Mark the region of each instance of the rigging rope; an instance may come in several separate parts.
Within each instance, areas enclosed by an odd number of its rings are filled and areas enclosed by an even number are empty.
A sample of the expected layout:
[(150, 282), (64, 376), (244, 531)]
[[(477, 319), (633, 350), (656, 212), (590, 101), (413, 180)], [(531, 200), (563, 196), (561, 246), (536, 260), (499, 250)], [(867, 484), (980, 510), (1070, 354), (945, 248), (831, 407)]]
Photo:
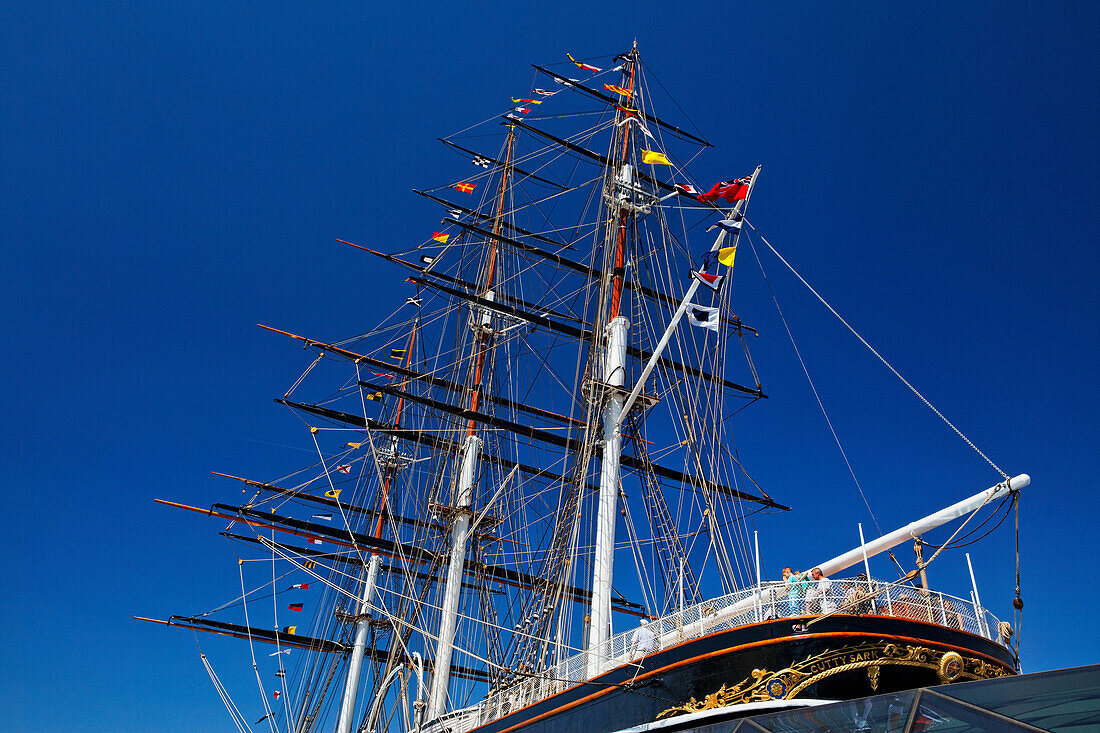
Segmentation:
[(1014, 617), (1014, 624), (1016, 632), (1016, 640), (1013, 649), (1017, 671), (1020, 667), (1019, 654), (1023, 604), (1020, 588), (1020, 561), (1019, 538), (1019, 492), (1016, 492), (1014, 497), (1015, 519), (1015, 548), (1016, 578), (1015, 597), (1013, 601)]
[(750, 222), (746, 219), (748, 226), (759, 235), (763, 242), (834, 316), (865, 346), (904, 384), (931, 410), (967, 444), (1006, 480), (1011, 478), (952, 423), (926, 398), (910, 383), (872, 346), (814, 289)]
[[(264, 703), (264, 709), (267, 714), (266, 718), (272, 733), (275, 733), (274, 721), (272, 717), (273, 713), (268, 703), (263, 684), (260, 677), (255, 655), (254, 642), (251, 632), (251, 624), (249, 618), (247, 600), (243, 605), (246, 631), (253, 670), (261, 697)], [(238, 567), (242, 594), (242, 598), (246, 598), (247, 594), (245, 591), (243, 576), (243, 562), (238, 558)]]
[[(284, 698), (284, 703), (283, 708), (286, 719), (288, 731), (292, 730), (290, 719), (290, 711), (288, 703), (290, 699), (285, 673), (285, 669), (283, 661), (283, 654), (277, 653), (276, 658), (279, 672), (278, 677), (281, 683), (281, 691)], [(276, 628), (279, 628), (278, 621), (278, 603), (274, 594), (272, 595), (273, 615)], [(276, 581), (276, 559), (273, 551), (271, 554), (272, 588)], [(277, 652), (282, 651), (282, 645), (277, 634), (275, 638)], [(275, 532), (273, 528), (271, 532), (273, 543)], [(242, 579), (243, 577), (243, 566), (242, 569)]]
[[(792, 332), (787, 322), (766, 274), (756, 249), (750, 237), (746, 237), (766, 283), (773, 301), (804, 373), (836, 444), (865, 505), (879, 534), (883, 534), (882, 530), (850, 462), (843, 446), (819, 395), (813, 380), (803, 359), (796, 343)], [(771, 247), (761, 235), (762, 240)], [(892, 554), (891, 558), (897, 563)]]
[(220, 679), (214, 671), (206, 655), (200, 651), (200, 657), (205, 669), (236, 727), (240, 733), (248, 733), (249, 727), (243, 717), (243, 715), (232, 700)]

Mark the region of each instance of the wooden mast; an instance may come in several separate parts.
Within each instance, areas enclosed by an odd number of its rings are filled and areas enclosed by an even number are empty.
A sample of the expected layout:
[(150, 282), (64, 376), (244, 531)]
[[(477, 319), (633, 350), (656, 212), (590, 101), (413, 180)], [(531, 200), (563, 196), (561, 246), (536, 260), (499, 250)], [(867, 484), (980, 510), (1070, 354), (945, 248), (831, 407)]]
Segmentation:
[[(493, 301), (495, 277), (500, 244), (499, 238), (502, 226), (503, 214), (515, 133), (514, 128), (510, 127), (507, 139), (507, 148), (494, 218), (493, 235), (486, 268), (484, 288), (486, 299)], [(475, 412), (478, 408), (482, 387), (483, 373), (486, 357), (494, 334), (484, 321), (479, 331), (475, 373), (472, 381), (469, 408)], [(476, 421), (470, 420), (467, 426), (467, 437), (473, 436), (476, 428)], [(488, 319), (488, 313), (484, 318)]]
[[(378, 508), (378, 517), (373, 536), (377, 539), (381, 538), (383, 519), (387, 507), (388, 497), (392, 479), (398, 466), (396, 459), (397, 447), (397, 440), (396, 436), (391, 436), (390, 448), (391, 454), (391, 459), (386, 468), (382, 490)], [(405, 352), (404, 369), (409, 371), (418, 325), (418, 320), (414, 320), (412, 328)], [(394, 429), (399, 429), (404, 401), (404, 396), (398, 398), (393, 425)], [(407, 387), (407, 380), (401, 382), (400, 391), (404, 395)]]
[[(621, 208), (618, 215), (619, 221), (615, 255), (612, 273), (612, 287), (609, 323), (619, 316), (621, 295), (623, 290), (627, 228), (631, 211), (627, 208)], [(625, 87), (629, 93), (626, 98), (622, 114), (628, 116), (632, 113), (625, 110), (630, 110), (633, 101), (637, 51), (635, 47), (631, 54), (631, 60), (629, 76), (629, 82)], [(626, 164), (629, 151), (629, 144), (631, 136), (627, 127), (623, 135), (619, 159), (620, 167)]]
[[(471, 417), (468, 421), (454, 500), (449, 563), (441, 604), (441, 616), (435, 658), (435, 667), (426, 718), (431, 721), (446, 712), (451, 660), (457, 626), (458, 611), (471, 515), (473, 491), (483, 441), (476, 435), (478, 422)], [(482, 268), (483, 298), (492, 303), (500, 248), (500, 235), (514, 147), (515, 130), (510, 125), (507, 140), (507, 146), (494, 217), (493, 235), (486, 261)], [(471, 373), (469, 407), (472, 412), (477, 412), (483, 387), (485, 366), (495, 337), (492, 327), (492, 310), (475, 308), (470, 322), (477, 334), (476, 353)]]
[[(602, 377), (604, 396), (603, 419), (603, 450), (597, 506), (596, 531), (592, 578), (592, 601), (589, 616), (587, 675), (592, 678), (602, 671), (604, 658), (609, 656), (605, 647), (611, 631), (611, 594), (617, 513), (616, 506), (620, 488), (620, 457), (623, 437), (617, 427), (621, 418), (624, 396), (621, 388), (625, 382), (628, 319), (621, 315), (621, 298), (625, 273), (627, 234), (633, 215), (634, 179), (632, 166), (628, 162), (629, 148), (632, 132), (629, 125), (616, 126), (623, 131), (617, 170), (606, 191), (611, 204), (618, 204), (615, 250), (611, 266), (611, 288), (608, 316), (605, 357)], [(624, 105), (619, 105), (620, 115), (631, 116), (638, 54), (636, 45), (629, 54), (629, 70), (624, 70), (626, 95)]]
[[(371, 605), (379, 572), (380, 558), (378, 552), (372, 552), (363, 579), (363, 586), (357, 618), (355, 639), (352, 647), (336, 731), (340, 733), (350, 733), (354, 720), (355, 709), (362, 672), (362, 664), (366, 654), (371, 618)], [(392, 480), (399, 468), (397, 457), (398, 442), (396, 437), (391, 436), (389, 450), (390, 455), (385, 468), (378, 507), (378, 515), (373, 538), (380, 539)], [(414, 322), (405, 351), (405, 369), (409, 367), (416, 334), (416, 322)], [(394, 421), (395, 427), (400, 424), (403, 398), (399, 398)], [(400, 389), (404, 392), (406, 386), (403, 382)]]

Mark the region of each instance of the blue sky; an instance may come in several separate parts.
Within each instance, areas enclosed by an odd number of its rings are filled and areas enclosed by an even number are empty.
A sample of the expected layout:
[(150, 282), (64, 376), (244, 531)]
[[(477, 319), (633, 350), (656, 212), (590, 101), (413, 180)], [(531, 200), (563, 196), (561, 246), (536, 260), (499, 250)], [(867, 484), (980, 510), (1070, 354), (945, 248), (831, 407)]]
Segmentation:
[[(408, 191), (452, 180), (469, 166), (434, 140), (487, 117), (534, 84), (531, 64), (559, 63), (565, 55), (608, 59), (637, 39), (644, 61), (715, 145), (692, 168), (701, 180), (720, 180), (764, 165), (749, 219), (855, 327), (1006, 472), (1032, 475), (1021, 509), (1024, 666), (1029, 671), (1097, 662), (1098, 641), (1077, 631), (1100, 599), (1089, 573), (1096, 560), (1097, 316), (1097, 11), (1091, 3), (632, 3), (469, 3), (6, 3), (0, 6), (0, 238), (6, 258), (0, 374), (7, 389), (0, 457), (9, 474), (5, 503), (11, 529), (0, 637), (9, 656), (0, 693), (9, 731), (230, 729), (189, 634), (129, 620), (209, 609), (231, 594), (237, 565), (216, 524), (155, 506), (157, 496), (202, 506), (233, 499), (235, 488), (209, 471), (271, 479), (311, 459), (299, 423), (274, 404), (305, 365), (303, 353), (256, 322), (335, 341), (372, 324), (376, 291), (403, 297), (402, 277), (333, 240), (337, 237), (389, 250), (422, 240), (438, 211)], [(880, 525), (886, 531), (996, 482), (998, 476), (865, 352), (771, 257), (764, 267)], [(766, 566), (805, 565), (855, 546), (855, 522), (871, 523), (817, 408), (765, 289), (746, 279), (739, 315), (762, 330), (753, 352), (770, 400), (756, 409), (741, 447), (772, 494), (796, 512), (760, 528)], [(1014, 583), (1011, 528), (1006, 524), (989, 542), (971, 549), (985, 605), (1007, 617)], [(958, 555), (931, 569), (933, 580), (965, 594), (965, 561)], [(232, 646), (202, 641), (228, 668)]]

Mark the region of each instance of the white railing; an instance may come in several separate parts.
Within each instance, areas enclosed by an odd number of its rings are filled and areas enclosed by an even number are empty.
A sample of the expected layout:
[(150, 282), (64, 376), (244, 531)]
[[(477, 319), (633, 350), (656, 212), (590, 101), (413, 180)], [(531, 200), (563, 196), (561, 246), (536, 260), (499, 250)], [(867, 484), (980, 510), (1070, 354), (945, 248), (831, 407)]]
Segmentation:
[[(817, 616), (826, 613), (871, 614), (924, 621), (996, 640), (999, 621), (989, 612), (970, 601), (934, 591), (925, 591), (912, 586), (871, 580), (844, 579), (832, 581), (832, 587), (822, 593), (818, 591), (815, 583), (790, 585), (783, 582), (767, 582), (691, 606), (642, 625), (653, 633), (652, 653), (698, 637), (744, 625), (779, 618)], [(452, 733), (462, 733), (536, 702), (582, 681), (586, 677), (588, 653), (580, 651), (536, 675), (528, 676), (505, 688), (493, 691), (482, 703), (451, 714), (443, 726)], [(642, 656), (631, 644), (639, 626), (613, 635), (597, 650), (603, 660), (602, 669), (608, 670)]]

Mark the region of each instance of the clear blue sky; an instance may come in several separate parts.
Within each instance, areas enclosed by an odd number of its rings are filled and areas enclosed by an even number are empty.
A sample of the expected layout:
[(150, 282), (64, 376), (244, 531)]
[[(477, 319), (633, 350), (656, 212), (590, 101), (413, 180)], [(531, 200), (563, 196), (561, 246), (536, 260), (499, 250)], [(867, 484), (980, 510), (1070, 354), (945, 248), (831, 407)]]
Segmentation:
[[(1021, 512), (1024, 666), (1031, 671), (1100, 661), (1091, 621), (1100, 601), (1097, 581), (1097, 367), (1098, 13), (1095, 3), (607, 3), (286, 3), (8, 2), (0, 5), (0, 233), (5, 262), (0, 373), (5, 390), (0, 460), (10, 476), (3, 501), (9, 525), (0, 621), (0, 708), (10, 731), (179, 731), (231, 729), (187, 632), (131, 622), (130, 616), (204, 611), (232, 595), (236, 564), (215, 523), (153, 505), (154, 496), (205, 506), (240, 495), (213, 471), (270, 479), (311, 459), (300, 424), (275, 404), (307, 358), (287, 341), (254, 328), (259, 321), (327, 341), (359, 333), (372, 323), (375, 293), (406, 294), (399, 276), (333, 239), (396, 250), (423, 239), (439, 212), (408, 191), (455, 179), (469, 166), (433, 140), (501, 111), (507, 98), (532, 88), (532, 63), (559, 63), (565, 55), (608, 58), (638, 40), (643, 59), (716, 146), (692, 168), (702, 180), (720, 180), (765, 165), (749, 218), (868, 339), (1007, 472), (1032, 474)], [(861, 349), (771, 258), (764, 264), (879, 523), (887, 530), (996, 482), (997, 476)], [(760, 528), (766, 565), (805, 565), (855, 546), (855, 523), (872, 524), (829, 436), (766, 293), (738, 304), (740, 316), (763, 331), (754, 354), (771, 401), (754, 407), (754, 432), (739, 445), (767, 490), (796, 511)], [(984, 603), (1009, 617), (1013, 583), (1012, 530), (1006, 524), (990, 542), (972, 550)], [(204, 639), (204, 648), (257, 709), (231, 644)], [(964, 560), (959, 555), (932, 569), (934, 583), (966, 595)]]

